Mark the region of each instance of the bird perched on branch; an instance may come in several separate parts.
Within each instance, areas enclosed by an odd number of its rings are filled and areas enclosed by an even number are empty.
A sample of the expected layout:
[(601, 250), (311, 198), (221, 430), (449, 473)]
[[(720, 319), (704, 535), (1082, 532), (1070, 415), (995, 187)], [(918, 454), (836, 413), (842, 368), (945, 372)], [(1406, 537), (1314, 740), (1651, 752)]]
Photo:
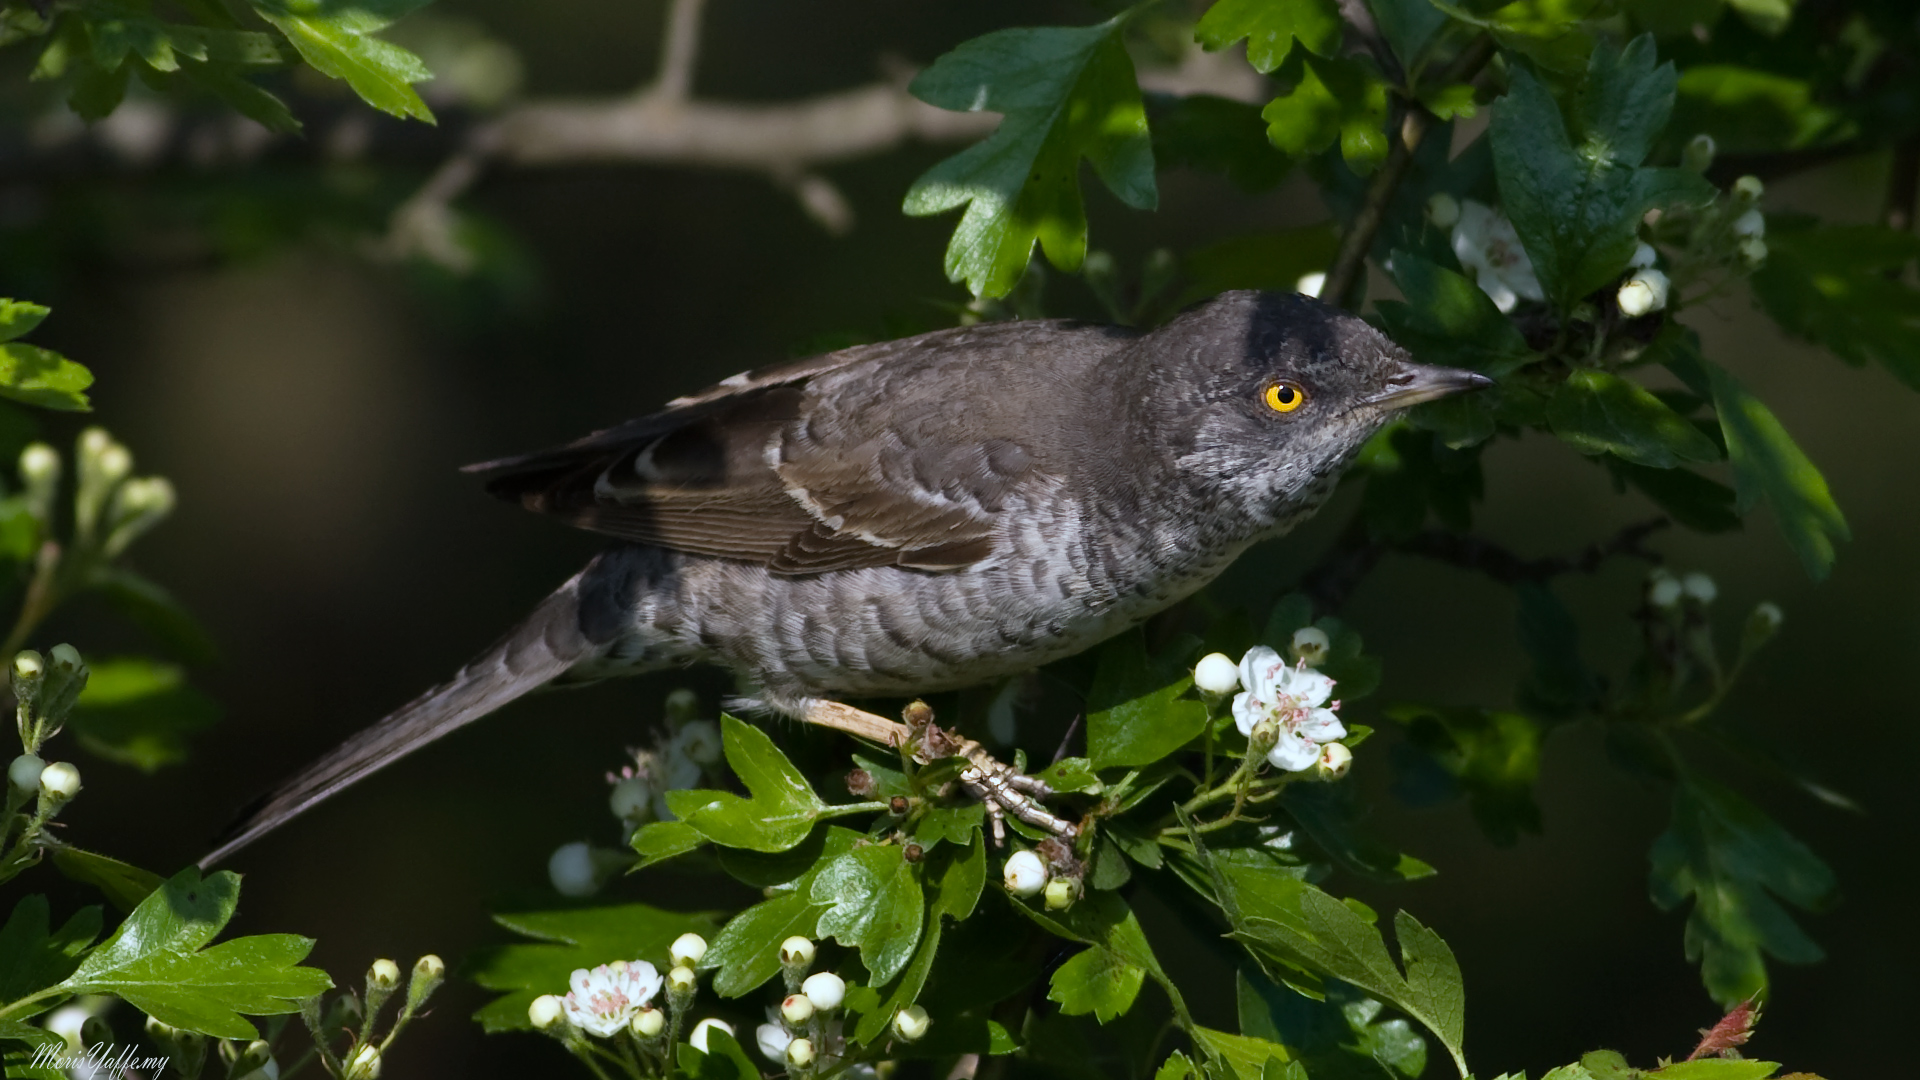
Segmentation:
[(918, 695), (1010, 676), (1086, 648), (1153, 615), (1205, 585), (1253, 543), (1281, 534), (1318, 508), (1359, 446), (1408, 406), (1490, 382), (1474, 372), (1422, 366), (1366, 322), (1304, 295), (1232, 291), (1191, 309), (1150, 333), (1067, 321), (1016, 321), (950, 329), (742, 373), (652, 414), (551, 450), (474, 466), (493, 494), (618, 541), (455, 677), (348, 740), (252, 807), (205, 862), (220, 858), (381, 767), (541, 686), (710, 661), (737, 672), (749, 707), (888, 740), (898, 725), (838, 704), (835, 698)]

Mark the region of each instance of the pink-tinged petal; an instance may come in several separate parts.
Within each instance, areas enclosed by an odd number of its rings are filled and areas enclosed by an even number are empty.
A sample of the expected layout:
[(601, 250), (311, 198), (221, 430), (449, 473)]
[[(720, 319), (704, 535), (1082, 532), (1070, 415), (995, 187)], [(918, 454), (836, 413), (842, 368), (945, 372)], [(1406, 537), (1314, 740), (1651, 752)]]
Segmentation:
[(1242, 691), (1233, 698), (1232, 710), (1237, 728), (1243, 736), (1250, 737), (1254, 726), (1262, 719), (1271, 713), (1271, 709), (1262, 704), (1250, 691)]
[(1291, 772), (1309, 769), (1319, 758), (1319, 745), (1284, 730), (1268, 758), (1269, 762), (1279, 769)]
[(1292, 728), (1295, 733), (1309, 740), (1322, 743), (1344, 738), (1348, 731), (1334, 713), (1326, 709), (1314, 709)]
[(583, 968), (574, 970), (570, 975), (569, 984), (573, 992), (584, 996), (587, 992), (590, 976), (589, 970)]
[(1309, 708), (1316, 708), (1324, 705), (1333, 692), (1334, 680), (1318, 671), (1298, 669), (1289, 669), (1284, 690), (1298, 705)]
[(1274, 698), (1275, 681), (1286, 668), (1285, 662), (1274, 649), (1266, 646), (1255, 646), (1244, 655), (1240, 667), (1242, 685), (1257, 698), (1271, 702)]

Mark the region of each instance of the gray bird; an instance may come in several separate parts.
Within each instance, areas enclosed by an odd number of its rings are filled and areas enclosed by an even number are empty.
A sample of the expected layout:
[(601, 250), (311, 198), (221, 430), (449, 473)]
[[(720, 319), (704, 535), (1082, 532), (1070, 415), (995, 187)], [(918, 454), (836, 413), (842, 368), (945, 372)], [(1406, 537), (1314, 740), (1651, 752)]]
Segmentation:
[(975, 685), (1078, 652), (1157, 613), (1205, 585), (1252, 544), (1284, 533), (1322, 504), (1358, 447), (1408, 406), (1489, 383), (1478, 373), (1420, 365), (1366, 322), (1302, 295), (1232, 291), (1191, 309), (1150, 333), (1065, 321), (1015, 321), (945, 330), (742, 373), (647, 416), (544, 452), (475, 465), (493, 494), (623, 542), (598, 556), (496, 644), (441, 685), (348, 740), (252, 807), (203, 862), (215, 861), (372, 772), (550, 682), (590, 680), (706, 661), (733, 669), (753, 708), (823, 723), (837, 696), (909, 696)]

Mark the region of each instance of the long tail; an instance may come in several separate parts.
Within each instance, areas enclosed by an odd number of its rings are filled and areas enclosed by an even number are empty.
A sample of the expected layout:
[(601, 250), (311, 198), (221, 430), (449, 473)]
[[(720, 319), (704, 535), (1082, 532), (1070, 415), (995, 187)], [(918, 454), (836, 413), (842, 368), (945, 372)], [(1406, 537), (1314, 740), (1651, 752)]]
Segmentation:
[(246, 808), (218, 839), (218, 846), (199, 861), (202, 868), (208, 867), (354, 783), (558, 677), (578, 663), (600, 654), (611, 637), (600, 609), (605, 608), (608, 563), (622, 561), (602, 556), (541, 603), (532, 614), (491, 648), (461, 669), (450, 681), (426, 693), (350, 739)]

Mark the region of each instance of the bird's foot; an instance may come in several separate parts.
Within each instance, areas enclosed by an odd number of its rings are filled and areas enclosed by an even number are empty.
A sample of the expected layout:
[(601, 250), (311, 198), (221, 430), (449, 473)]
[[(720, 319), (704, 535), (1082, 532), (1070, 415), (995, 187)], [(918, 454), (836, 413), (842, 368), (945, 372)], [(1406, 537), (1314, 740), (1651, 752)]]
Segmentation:
[(933, 710), (922, 701), (914, 701), (903, 712), (904, 725), (836, 702), (816, 701), (807, 708), (802, 718), (808, 722), (842, 730), (904, 750), (920, 764), (957, 756), (968, 763), (957, 777), (961, 787), (985, 805), (996, 846), (1005, 846), (1005, 817), (1010, 816), (1033, 827), (1070, 840), (1078, 835), (1078, 826), (1047, 811), (1039, 802), (1055, 793), (1042, 781), (993, 758), (979, 743), (933, 723)]

